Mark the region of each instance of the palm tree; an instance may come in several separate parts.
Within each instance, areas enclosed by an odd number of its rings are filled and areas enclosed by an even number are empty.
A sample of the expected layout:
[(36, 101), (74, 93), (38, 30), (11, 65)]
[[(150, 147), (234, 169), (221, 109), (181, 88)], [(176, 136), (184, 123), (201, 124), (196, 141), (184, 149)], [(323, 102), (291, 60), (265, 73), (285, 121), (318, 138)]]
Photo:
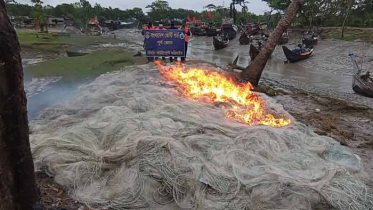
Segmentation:
[(350, 14), (352, 8), (354, 4), (354, 0), (349, 0), (349, 2), (347, 12), (344, 18), (342, 29), (342, 40), (344, 37), (345, 25), (347, 21)]
[(36, 13), (33, 13), (34, 24), (37, 26), (39, 26), (41, 31), (43, 32), (44, 30), (45, 28), (47, 32), (48, 30), (48, 26), (47, 28), (48, 24), (47, 19), (44, 15), (39, 12), (34, 12)]
[(212, 4), (209, 4), (204, 7), (205, 8), (206, 8), (210, 10), (215, 10), (217, 8), (216, 5)]
[(38, 199), (38, 192), (35, 180), (34, 167), (30, 146), (27, 112), (27, 101), (24, 89), (23, 76), (23, 70), (20, 53), (20, 47), (16, 33), (14, 29), (11, 25), (5, 9), (5, 2), (0, 0), (0, 29), (1, 33), (0, 52), (0, 109), (0, 195), (0, 209), (13, 210), (31, 210)]
[(42, 5), (44, 2), (40, 0), (31, 0), (31, 2), (35, 5)]
[(266, 65), (267, 61), (273, 52), (278, 42), (282, 35), (287, 29), (290, 26), (293, 19), (301, 8), (304, 0), (292, 0), (285, 14), (281, 19), (276, 28), (271, 35), (263, 48), (258, 55), (243, 72), (241, 76), (244, 80), (251, 82), (254, 86), (258, 85), (263, 71)]
[(43, 9), (42, 7), (43, 1), (39, 0), (32, 0), (30, 1), (34, 4), (34, 8), (31, 16), (32, 16), (34, 20), (34, 24), (37, 26), (39, 26), (41, 31), (44, 31), (44, 27), (46, 27), (47, 32), (48, 31), (47, 26), (47, 19), (43, 14)]
[(235, 5), (239, 5), (243, 7), (246, 7), (246, 5), (248, 2), (249, 1), (241, 0), (232, 0), (232, 3), (230, 5), (230, 17), (233, 18), (235, 24), (236, 22), (236, 18), (237, 12), (235, 6)]

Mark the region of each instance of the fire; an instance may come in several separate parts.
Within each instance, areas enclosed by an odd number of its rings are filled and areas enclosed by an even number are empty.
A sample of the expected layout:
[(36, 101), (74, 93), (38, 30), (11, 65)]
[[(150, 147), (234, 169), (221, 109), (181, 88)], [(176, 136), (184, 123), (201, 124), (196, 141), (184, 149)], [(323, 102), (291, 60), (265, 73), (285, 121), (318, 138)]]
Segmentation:
[(184, 96), (191, 100), (197, 101), (202, 99), (211, 103), (221, 102), (230, 104), (230, 107), (224, 107), (226, 114), (226, 118), (239, 120), (241, 122), (251, 125), (260, 124), (275, 127), (283, 127), (291, 123), (291, 119), (278, 119), (271, 114), (265, 114), (264, 103), (255, 92), (252, 92), (253, 86), (249, 83), (240, 85), (235, 83), (233, 80), (226, 77), (217, 72), (203, 69), (198, 69), (194, 68), (186, 70), (181, 65), (171, 66), (162, 66), (158, 63), (155, 64), (161, 67), (160, 73), (168, 79), (178, 84), (178, 89), (182, 92)]

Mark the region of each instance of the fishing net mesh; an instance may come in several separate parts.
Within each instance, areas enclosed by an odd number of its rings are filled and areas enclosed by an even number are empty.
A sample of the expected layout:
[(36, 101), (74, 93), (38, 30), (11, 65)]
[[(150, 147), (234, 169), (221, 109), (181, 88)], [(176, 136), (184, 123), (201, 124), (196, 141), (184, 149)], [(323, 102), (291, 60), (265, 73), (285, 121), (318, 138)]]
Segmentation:
[(152, 64), (127, 68), (122, 71), (103, 75), (90, 84), (80, 88), (79, 94), (67, 103), (47, 109), (41, 115), (39, 120), (33, 122), (31, 139), (32, 149), (37, 169), (45, 171), (55, 178), (56, 182), (68, 188), (72, 197), (92, 208), (133, 209), (149, 208), (158, 209), (316, 209), (325, 207), (339, 209), (373, 209), (372, 191), (364, 182), (366, 177), (359, 158), (342, 147), (333, 139), (315, 134), (302, 124), (298, 123), (278, 105), (264, 95), (260, 95), (266, 102), (266, 106), (272, 113), (292, 119), (292, 125), (282, 128), (274, 128), (266, 126), (250, 126), (226, 119), (220, 105), (191, 101), (180, 95), (170, 82), (164, 80)]

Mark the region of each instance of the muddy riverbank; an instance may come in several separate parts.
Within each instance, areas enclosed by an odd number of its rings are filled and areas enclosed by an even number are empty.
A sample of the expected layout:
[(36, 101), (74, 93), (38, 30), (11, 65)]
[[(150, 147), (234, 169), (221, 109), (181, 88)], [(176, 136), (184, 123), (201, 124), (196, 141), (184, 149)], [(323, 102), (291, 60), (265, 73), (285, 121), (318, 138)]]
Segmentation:
[[(370, 44), (358, 41), (346, 41), (334, 39), (326, 39), (319, 42), (312, 57), (307, 60), (298, 63), (290, 64), (284, 64), (285, 57), (281, 46), (277, 46), (263, 73), (263, 78), (275, 81), (283, 85), (301, 89), (308, 92), (353, 102), (368, 106), (373, 107), (373, 99), (360, 96), (356, 94), (351, 90), (353, 69), (349, 56), (349, 52), (354, 52), (360, 61), (364, 63), (363, 67), (369, 69), (373, 69), (373, 62), (368, 62), (373, 56), (373, 49)], [(224, 68), (239, 55), (238, 65), (242, 66), (246, 66), (250, 63), (249, 46), (240, 45), (237, 38), (231, 41), (227, 48), (220, 50), (213, 50), (212, 37), (192, 37), (189, 42), (188, 57), (191, 60), (201, 60), (218, 65)], [(121, 40), (142, 46), (143, 38), (139, 30), (121, 30), (116, 32), (117, 37)], [(300, 40), (300, 33), (290, 33), (290, 42), (285, 45), (291, 48), (297, 45)]]
[[(22, 61), (24, 68), (25, 89), (28, 100), (28, 111), (29, 119), (36, 119), (41, 111), (48, 107), (65, 101), (74, 96), (79, 86), (92, 81), (98, 76), (114, 70), (119, 70), (125, 66), (146, 63), (145, 57), (133, 57), (135, 50), (132, 45), (116, 39), (111, 36), (95, 37), (75, 34), (61, 35), (57, 33), (46, 34), (29, 31), (22, 31), (18, 33), (22, 50), (21, 51)], [(89, 55), (81, 57), (67, 57), (66, 50), (89, 53)]]
[[(364, 43), (358, 42), (334, 40), (322, 40), (317, 47), (314, 56), (305, 62), (294, 64), (283, 64), (284, 57), (280, 47), (277, 48), (272, 58), (269, 62), (264, 72), (259, 91), (265, 93), (270, 96), (298, 121), (306, 125), (320, 135), (330, 137), (336, 140), (359, 156), (364, 164), (365, 169), (372, 181), (373, 165), (370, 161), (373, 157), (373, 99), (366, 98), (353, 93), (351, 85), (352, 66), (347, 55), (350, 50), (355, 51), (361, 60), (365, 59), (360, 54), (364, 47), (367, 57), (373, 54)], [(192, 37), (190, 44), (189, 65), (199, 63), (212, 63), (223, 68), (238, 55), (240, 54), (239, 65), (245, 66), (249, 64), (248, 46), (240, 46), (237, 40), (233, 40), (229, 47), (221, 51), (212, 51), (212, 38), (200, 37)], [(57, 82), (63, 78), (53, 78), (45, 79), (38, 79), (30, 82), (39, 83), (44, 87), (51, 87), (47, 82), (53, 85), (63, 85), (47, 94), (59, 97), (52, 99), (63, 98), (62, 102), (66, 101), (76, 94), (80, 83), (75, 86), (71, 86)], [(142, 49), (142, 37), (137, 30), (125, 30), (117, 32), (118, 39), (122, 40), (128, 48), (135, 51)], [(55, 204), (73, 209), (82, 205), (68, 198), (67, 194), (61, 193), (61, 197), (42, 201), (47, 206)], [(46, 183), (44, 192), (53, 191), (60, 193), (65, 191), (64, 187), (57, 185), (50, 187), (50, 180), (40, 175), (41, 184)], [(39, 102), (32, 105), (38, 107), (46, 103), (42, 100), (47, 96), (42, 91), (29, 99)], [(288, 45), (293, 46), (297, 43), (295, 37)], [(62, 97), (64, 93), (52, 92), (61, 89), (66, 95)], [(65, 115), (76, 114), (73, 109)], [(69, 91), (62, 89), (72, 87)], [(28, 62), (39, 62), (37, 61), (24, 61)], [(49, 103), (47, 107), (54, 105)], [(150, 82), (146, 80), (141, 82)], [(120, 65), (116, 69), (120, 69)], [(106, 73), (103, 69), (102, 73)]]

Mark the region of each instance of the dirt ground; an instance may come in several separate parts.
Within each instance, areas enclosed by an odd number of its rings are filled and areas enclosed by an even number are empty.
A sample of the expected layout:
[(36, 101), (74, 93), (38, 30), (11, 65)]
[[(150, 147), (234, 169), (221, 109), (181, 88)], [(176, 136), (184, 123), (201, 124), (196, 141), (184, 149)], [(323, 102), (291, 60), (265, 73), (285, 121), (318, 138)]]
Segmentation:
[(54, 182), (53, 179), (44, 173), (38, 172), (36, 175), (36, 179), (41, 195), (40, 202), (35, 208), (35, 210), (68, 210), (87, 209), (81, 204), (77, 202), (70, 198), (67, 191), (62, 187)]

